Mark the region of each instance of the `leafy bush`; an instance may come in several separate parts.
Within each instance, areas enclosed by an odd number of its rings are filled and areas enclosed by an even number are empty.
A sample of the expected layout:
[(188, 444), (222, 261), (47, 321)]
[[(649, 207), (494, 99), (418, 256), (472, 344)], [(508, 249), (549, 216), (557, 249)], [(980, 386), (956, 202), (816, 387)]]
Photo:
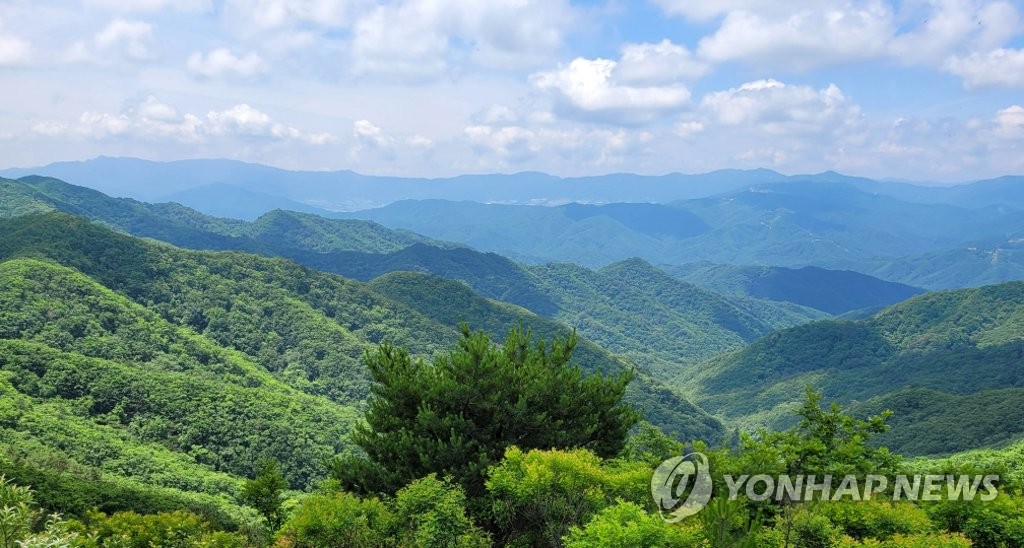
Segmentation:
[(934, 527), (927, 513), (919, 507), (911, 503), (897, 503), (876, 500), (874, 501), (848, 501), (823, 503), (817, 506), (815, 511), (826, 517), (850, 536), (857, 539), (872, 538), (886, 540), (898, 534), (909, 535), (932, 532)]
[(487, 488), (491, 496), (494, 523), (504, 539), (535, 545), (558, 542), (572, 526), (584, 524), (597, 512), (621, 499), (628, 502), (650, 504), (649, 489), (651, 470), (646, 464), (612, 460), (602, 462), (598, 456), (586, 450), (531, 450), (527, 452), (515, 447), (509, 447), (501, 464), (490, 469)]
[(396, 541), (403, 546), (414, 546), (426, 548), (445, 547), (472, 548), (490, 546), (490, 541), (487, 535), (475, 526), (466, 513), (465, 504), (465, 496), (461, 488), (447, 480), (440, 480), (432, 474), (405, 487), (397, 493), (394, 508), (396, 532)]
[(647, 513), (642, 507), (634, 503), (621, 501), (600, 511), (583, 527), (573, 526), (564, 540), (566, 548), (647, 548), (672, 547), (683, 548), (700, 546), (703, 537), (699, 529), (665, 523), (659, 516)]
[(394, 518), (390, 510), (378, 499), (361, 499), (349, 493), (313, 494), (304, 499), (284, 524), (278, 538), (277, 545), (298, 548), (344, 548), (348, 547), (359, 548), (384, 547), (389, 545), (389, 534)]
[(183, 548), (198, 547), (221, 548), (243, 548), (249, 545), (246, 538), (238, 534), (214, 530), (209, 523), (197, 515), (182, 511), (142, 515), (133, 512), (120, 512), (109, 516), (99, 513), (91, 513), (79, 528), (82, 540), (77, 544), (85, 548), (115, 547), (120, 548), (150, 548), (156, 546), (164, 548)]

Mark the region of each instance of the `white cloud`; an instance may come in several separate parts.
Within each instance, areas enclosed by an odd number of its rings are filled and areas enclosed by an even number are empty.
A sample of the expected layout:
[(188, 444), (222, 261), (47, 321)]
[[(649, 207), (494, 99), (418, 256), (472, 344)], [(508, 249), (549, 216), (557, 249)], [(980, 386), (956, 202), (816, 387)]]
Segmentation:
[(634, 86), (621, 83), (617, 78), (617, 62), (610, 60), (577, 58), (568, 65), (553, 71), (537, 73), (530, 77), (535, 88), (553, 94), (558, 106), (568, 114), (594, 120), (603, 120), (629, 124), (647, 123), (666, 113), (681, 109), (690, 103), (690, 91), (681, 84)]
[(700, 21), (704, 21), (735, 11), (741, 11), (777, 14), (784, 14), (795, 9), (811, 8), (829, 4), (829, 0), (720, 0), (710, 1), (688, 0), (655, 0), (667, 13), (681, 15), (687, 18)]
[(213, 9), (212, 0), (83, 0), (84, 7), (123, 12), (154, 12), (169, 9), (185, 12), (207, 12)]
[(386, 147), (391, 145), (394, 141), (392, 137), (385, 135), (379, 127), (367, 120), (357, 120), (353, 125), (353, 135), (359, 144), (364, 146), (379, 147)]
[(404, 3), (399, 5), (380, 6), (371, 14), (359, 20), (354, 29), (351, 50), (353, 71), (359, 74), (376, 73), (408, 79), (424, 78), (440, 74), (447, 68), (446, 54), (448, 47), (448, 37), (436, 26), (434, 14), (424, 10), (428, 6), (418, 3)]
[(970, 64), (979, 61), (998, 52), (999, 48), (1022, 30), (1020, 15), (1016, 7), (1007, 1), (961, 0), (918, 0), (923, 9), (913, 10), (903, 17), (914, 16), (923, 18), (924, 22), (894, 37), (889, 45), (889, 53), (902, 63), (941, 67), (954, 74), (965, 76), (966, 85), (973, 85), (965, 75), (972, 72)]
[(354, 24), (351, 48), (353, 69), (357, 74), (378, 74), (405, 79), (425, 78), (439, 75), (448, 70), (452, 56), (469, 60), (484, 67), (504, 69), (538, 65), (561, 46), (565, 31), (572, 23), (568, 2), (560, 0), (407, 0), (378, 6)]
[(998, 111), (994, 121), (995, 125), (994, 132), (998, 137), (1006, 139), (1024, 139), (1024, 107), (1017, 105), (1013, 105), (1004, 109)]
[(692, 121), (680, 121), (675, 127), (675, 134), (681, 137), (688, 138), (696, 135), (704, 131), (705, 126), (702, 122), (690, 120)]
[(257, 54), (253, 52), (240, 56), (226, 48), (218, 48), (208, 52), (204, 55), (200, 52), (193, 53), (187, 60), (187, 68), (190, 73), (199, 77), (210, 78), (226, 75), (233, 75), (241, 77), (250, 77), (264, 73), (269, 69), (268, 64)]
[(1024, 87), (1024, 49), (1004, 49), (1000, 48), (986, 53), (976, 53), (961, 57), (959, 56), (952, 57), (945, 63), (945, 69), (951, 73), (963, 78), (965, 87), (974, 88), (995, 86), (1014, 87)]
[(293, 28), (299, 26), (313, 26), (326, 28), (337, 27), (350, 23), (354, 13), (360, 10), (368, 2), (361, 0), (227, 0), (223, 7), (224, 17), (237, 29), (246, 34), (251, 32)]
[(129, 137), (154, 141), (169, 141), (185, 143), (204, 143), (214, 138), (255, 138), (273, 141), (293, 141), (314, 145), (320, 145), (332, 142), (336, 139), (328, 133), (310, 134), (273, 120), (269, 115), (243, 103), (221, 111), (210, 110), (204, 117), (189, 113), (181, 114), (175, 108), (160, 101), (152, 95), (116, 114), (86, 111), (73, 122), (47, 121), (34, 124), (31, 130), (37, 134), (50, 137), (64, 136), (97, 140), (115, 137)]
[(117, 52), (134, 61), (148, 61), (156, 57), (152, 26), (147, 22), (117, 18), (112, 21), (94, 36), (94, 43), (99, 53), (106, 54)]
[(27, 64), (31, 61), (32, 55), (32, 49), (30, 44), (25, 40), (12, 36), (0, 36), (0, 66), (9, 65), (22, 65)]
[(681, 78), (699, 78), (709, 71), (708, 65), (696, 59), (688, 49), (665, 39), (658, 43), (626, 43), (621, 50), (621, 56), (616, 73), (620, 81), (632, 84), (660, 84), (674, 82)]
[(710, 93), (701, 100), (701, 108), (712, 114), (719, 123), (730, 126), (749, 126), (772, 134), (787, 135), (840, 130), (847, 126), (855, 125), (861, 118), (860, 109), (849, 101), (837, 86), (832, 85), (820, 90), (807, 86), (795, 86), (770, 79), (746, 83), (736, 88)]
[(822, 8), (791, 12), (781, 18), (743, 11), (733, 11), (728, 14), (716, 32), (700, 41), (698, 51), (701, 57), (714, 62), (738, 60), (792, 70), (807, 70), (812, 68), (879, 56), (884, 52), (894, 30), (891, 9), (876, 1), (844, 4), (833, 8)]

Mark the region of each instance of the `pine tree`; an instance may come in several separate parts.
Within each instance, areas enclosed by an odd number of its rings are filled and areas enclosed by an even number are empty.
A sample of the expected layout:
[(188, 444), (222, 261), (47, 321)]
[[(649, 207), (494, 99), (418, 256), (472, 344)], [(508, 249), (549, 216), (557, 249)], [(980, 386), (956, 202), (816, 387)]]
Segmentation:
[(358, 424), (351, 438), (366, 454), (334, 460), (332, 474), (345, 488), (361, 492), (393, 493), (411, 481), (435, 473), (461, 483), (470, 497), (483, 495), (486, 469), (499, 462), (506, 448), (514, 445), (523, 449), (586, 448), (605, 458), (621, 452), (628, 430), (640, 420), (638, 412), (620, 400), (633, 374), (627, 370), (617, 375), (585, 374), (570, 361), (577, 341), (575, 334), (564, 340), (555, 340), (549, 345), (520, 326), (509, 333), (502, 346), (494, 345), (484, 332), (473, 332), (465, 324), (456, 348), (429, 363), (411, 358), (406, 350), (385, 343), (365, 358), (374, 382), (364, 423)]

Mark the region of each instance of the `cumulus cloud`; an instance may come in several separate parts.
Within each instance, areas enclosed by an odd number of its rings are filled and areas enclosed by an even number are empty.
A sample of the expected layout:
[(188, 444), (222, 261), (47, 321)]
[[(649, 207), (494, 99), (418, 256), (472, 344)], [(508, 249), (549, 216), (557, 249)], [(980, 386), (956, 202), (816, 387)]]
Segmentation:
[(1024, 87), (1024, 49), (1006, 49), (1000, 48), (986, 53), (975, 53), (964, 56), (956, 56), (949, 58), (945, 64), (945, 70), (962, 78), (966, 87), (974, 88), (1000, 86), (1007, 87)]
[(233, 26), (244, 33), (283, 29), (290, 29), (301, 26), (336, 27), (350, 23), (354, 13), (361, 10), (368, 2), (361, 0), (227, 0), (223, 7), (224, 18)]
[(1013, 105), (1004, 109), (998, 111), (994, 120), (995, 125), (994, 132), (998, 137), (1006, 139), (1024, 139), (1024, 107), (1017, 105)]
[(67, 48), (61, 57), (64, 62), (87, 62), (99, 64), (107, 64), (119, 57), (134, 62), (151, 61), (157, 59), (156, 46), (152, 25), (143, 21), (115, 18), (93, 36), (92, 41), (77, 41)]
[(716, 62), (736, 60), (797, 70), (802, 70), (860, 59), (875, 57), (883, 53), (895, 29), (890, 8), (876, 1), (845, 5), (834, 8), (817, 8), (793, 12), (781, 17), (743, 11), (731, 11), (716, 32), (700, 41), (698, 51), (703, 58)]
[(674, 82), (681, 78), (699, 78), (709, 71), (709, 65), (696, 59), (688, 49), (665, 39), (658, 43), (627, 43), (621, 49), (621, 57), (616, 71), (619, 81), (631, 84), (661, 84)]
[(704, 21), (735, 11), (741, 11), (776, 14), (784, 14), (795, 9), (810, 8), (828, 4), (830, 0), (789, 0), (782, 2), (775, 0), (727, 0), (705, 1), (683, 0), (655, 0), (667, 13), (680, 15), (698, 21)]
[(99, 9), (122, 12), (154, 12), (166, 9), (172, 9), (184, 12), (209, 12), (213, 7), (212, 0), (132, 0), (128, 1), (122, 0), (84, 0), (84, 5), (89, 8)]
[(405, 78), (422, 78), (439, 75), (449, 69), (449, 59), (454, 55), (465, 57), (480, 65), (492, 68), (511, 68), (535, 65), (560, 46), (564, 37), (564, 29), (571, 24), (569, 3), (562, 0), (406, 0), (378, 6), (355, 22), (351, 47), (354, 71), (361, 74), (377, 74)]
[(197, 77), (209, 78), (230, 75), (246, 78), (265, 73), (269, 68), (268, 64), (257, 54), (253, 52), (240, 56), (226, 48), (217, 48), (206, 53), (196, 52), (189, 56), (186, 66), (189, 72)]
[(967, 87), (998, 86), (1020, 87), (1019, 56), (1022, 50), (1007, 49), (1007, 44), (1022, 32), (1021, 16), (1018, 5), (1006, 0), (912, 0), (896, 4), (881, 0), (794, 0), (788, 3), (769, 0), (725, 0), (718, 2), (692, 2), (688, 0), (658, 0), (665, 11), (699, 21), (719, 20), (716, 30), (699, 41), (697, 59), (711, 63), (737, 61), (785, 71), (803, 71), (868, 59), (890, 58), (900, 63), (933, 67), (961, 77)]
[(0, 66), (8, 65), (22, 65), (27, 64), (31, 61), (32, 53), (31, 45), (25, 40), (12, 36), (0, 36)]
[(617, 70), (619, 63), (606, 59), (593, 59), (577, 58), (568, 65), (557, 70), (538, 73), (531, 76), (531, 81), (536, 88), (552, 95), (558, 107), (568, 115), (593, 120), (629, 124), (640, 124), (650, 122), (667, 113), (681, 109), (689, 104), (691, 95), (688, 89), (682, 84), (672, 83), (660, 85), (630, 85), (619, 80)]
[(173, 141), (185, 143), (203, 143), (216, 138), (254, 138), (272, 141), (294, 141), (312, 145), (320, 145), (335, 141), (334, 137), (328, 133), (310, 134), (273, 120), (269, 115), (243, 103), (221, 111), (211, 110), (203, 117), (191, 113), (180, 114), (175, 108), (160, 101), (154, 95), (148, 97), (116, 114), (108, 113), (86, 112), (73, 122), (48, 121), (35, 124), (32, 128), (33, 133), (45, 136), (65, 136), (98, 140), (113, 137), (129, 136), (135, 138), (156, 141)]
[(736, 88), (710, 93), (701, 100), (701, 107), (713, 116), (719, 123), (731, 126), (745, 125), (775, 134), (791, 134), (837, 130), (857, 123), (860, 118), (860, 109), (845, 97), (841, 90), (833, 84), (823, 89), (815, 89), (809, 86), (793, 86), (771, 79), (746, 83)]

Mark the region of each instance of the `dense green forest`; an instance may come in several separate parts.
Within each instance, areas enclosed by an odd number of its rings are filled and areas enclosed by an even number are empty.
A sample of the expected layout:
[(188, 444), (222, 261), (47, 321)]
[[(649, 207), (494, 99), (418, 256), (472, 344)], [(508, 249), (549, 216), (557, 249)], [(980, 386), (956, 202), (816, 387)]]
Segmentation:
[(788, 301), (832, 314), (839, 315), (866, 309), (879, 308), (900, 302), (924, 291), (904, 284), (886, 281), (856, 272), (831, 270), (810, 266), (797, 269), (771, 266), (743, 266), (705, 263), (663, 266), (665, 271), (681, 279), (726, 295), (743, 295), (777, 301)]
[(764, 301), (741, 296), (725, 297), (675, 280), (642, 261), (629, 261), (597, 271), (571, 265), (524, 266), (497, 255), (431, 241), (403, 231), (391, 230), (370, 222), (354, 220), (333, 220), (302, 213), (273, 211), (251, 223), (207, 216), (176, 204), (147, 204), (131, 200), (111, 198), (95, 191), (48, 178), (30, 177), (9, 184), (12, 205), (29, 193), (55, 209), (83, 216), (136, 236), (154, 238), (193, 249), (232, 249), (285, 257), (314, 268), (365, 281), (395, 271), (418, 271), (464, 282), (482, 296), (520, 305), (535, 313), (577, 327), (582, 335), (632, 360), (656, 375), (672, 377), (678, 364), (690, 362), (739, 347), (768, 332), (823, 317), (821, 312), (790, 304)]
[[(861, 402), (856, 406), (876, 412), (885, 408), (895, 411), (897, 430), (883, 438), (893, 449), (918, 454), (933, 454), (968, 449), (986, 440), (997, 442), (1015, 438), (1023, 433), (1024, 393), (1024, 282), (1010, 282), (998, 285), (925, 294), (893, 306), (860, 321), (818, 321), (771, 334), (739, 351), (715, 357), (678, 379), (676, 385), (706, 409), (730, 422), (778, 426), (786, 423), (787, 410), (807, 382), (822, 387), (828, 398), (843, 402)], [(973, 420), (958, 423), (956, 417), (967, 413)]]

